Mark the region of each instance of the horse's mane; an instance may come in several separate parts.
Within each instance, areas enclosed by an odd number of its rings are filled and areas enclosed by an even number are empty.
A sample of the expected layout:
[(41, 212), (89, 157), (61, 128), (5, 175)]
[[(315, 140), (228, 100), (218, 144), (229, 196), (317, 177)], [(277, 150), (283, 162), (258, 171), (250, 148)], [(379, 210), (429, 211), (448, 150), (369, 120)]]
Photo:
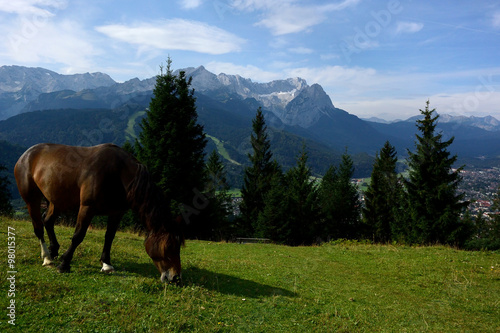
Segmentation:
[(151, 176), (146, 167), (138, 162), (138, 168), (135, 176), (133, 180), (127, 188), (127, 200), (131, 206), (131, 208), (137, 212), (142, 222), (147, 228), (149, 234), (166, 233), (171, 236), (177, 238), (180, 243), (184, 243), (184, 238), (180, 224), (173, 220), (170, 208), (170, 201), (165, 196), (162, 190), (152, 181)]

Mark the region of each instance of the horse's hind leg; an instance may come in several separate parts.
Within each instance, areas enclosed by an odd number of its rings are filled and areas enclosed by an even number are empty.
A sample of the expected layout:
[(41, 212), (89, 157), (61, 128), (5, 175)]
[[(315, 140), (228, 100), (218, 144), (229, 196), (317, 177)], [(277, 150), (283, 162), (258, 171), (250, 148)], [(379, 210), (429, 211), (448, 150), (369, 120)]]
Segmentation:
[(45, 218), (44, 223), (46, 231), (50, 241), (50, 246), (49, 248), (50, 254), (52, 258), (56, 258), (58, 255), (58, 251), (60, 247), (60, 246), (57, 240), (54, 230), (54, 224), (58, 214), (57, 213), (53, 204), (51, 203), (50, 202)]
[(105, 237), (105, 241), (103, 251), (101, 257), (102, 268), (101, 271), (107, 273), (113, 272), (115, 268), (111, 265), (110, 258), (110, 252), (112, 244), (114, 238), (120, 222), (122, 215), (113, 215), (108, 216), (107, 229)]
[(73, 235), (71, 244), (67, 251), (62, 255), (62, 261), (58, 268), (59, 272), (64, 273), (70, 273), (70, 264), (73, 257), (74, 252), (78, 246), (83, 240), (86, 234), (88, 228), (94, 215), (91, 211), (91, 208), (88, 206), (80, 206), (79, 212), (78, 214), (77, 223), (74, 235)]
[(53, 265), (53, 260), (48, 249), (44, 239), (44, 227), (42, 221), (41, 213), (40, 209), (41, 201), (41, 194), (37, 196), (32, 196), (31, 200), (26, 200), (29, 214), (31, 216), (35, 234), (40, 241), (41, 253), (41, 257), (43, 261), (43, 266)]

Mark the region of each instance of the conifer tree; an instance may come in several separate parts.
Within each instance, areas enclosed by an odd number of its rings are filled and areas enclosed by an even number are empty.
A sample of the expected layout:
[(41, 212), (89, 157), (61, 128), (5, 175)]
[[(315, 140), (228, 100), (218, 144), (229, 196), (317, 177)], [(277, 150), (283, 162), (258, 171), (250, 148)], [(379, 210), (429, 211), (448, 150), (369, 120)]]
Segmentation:
[(458, 156), (451, 156), (447, 149), (453, 142), (454, 138), (443, 142), (442, 133), (436, 133), (437, 121), (440, 115), (435, 115), (435, 109), (429, 110), (429, 101), (427, 101), (425, 110), (420, 110), (424, 118), (417, 121), (417, 127), (421, 134), (416, 136), (416, 152), (408, 152), (409, 177), (405, 184), (407, 193), (409, 220), (411, 224), (411, 233), (407, 239), (412, 242), (427, 244), (435, 243), (448, 244), (458, 244), (463, 238), (464, 229), (459, 216), (466, 208), (468, 203), (463, 201), (464, 195), (456, 192), (462, 178), (460, 172), (463, 167), (453, 171), (452, 167)]
[(358, 237), (363, 233), (360, 222), (360, 207), (359, 196), (356, 185), (352, 184), (351, 180), (354, 172), (354, 166), (351, 158), (346, 151), (342, 156), (340, 165), (337, 167), (331, 166), (324, 176), (319, 189), (319, 200), (323, 217), (322, 226), (322, 239), (331, 239), (344, 238), (353, 239)]
[(411, 243), (410, 235), (412, 234), (411, 230), (412, 226), (412, 223), (410, 219), (408, 195), (406, 190), (404, 184), (406, 180), (401, 174), (398, 178), (398, 182), (394, 192), (395, 202), (393, 207), (392, 212), (394, 219), (393, 223), (391, 225), (391, 234), (392, 240), (402, 243)]
[(241, 235), (250, 236), (254, 234), (255, 228), (255, 224), (258, 223), (258, 216), (264, 209), (265, 205), (264, 198), (269, 190), (272, 177), (279, 167), (276, 162), (272, 161), (272, 153), (270, 147), (270, 141), (267, 135), (267, 128), (261, 107), (259, 107), (252, 123), (253, 132), (251, 136), (251, 142), (253, 153), (248, 155), (251, 165), (244, 170), (244, 183), (241, 191), (242, 199), (240, 207), (241, 214), (238, 225), (238, 231)]
[(267, 238), (277, 242), (285, 242), (280, 232), (282, 226), (285, 224), (288, 217), (288, 201), (286, 195), (288, 192), (288, 184), (285, 179), (285, 176), (279, 168), (272, 177), (269, 190), (264, 197), (265, 206), (262, 212), (258, 216), (254, 236), (261, 238)]
[[(273, 178), (272, 187), (265, 198), (266, 205), (263, 211), (259, 216), (259, 226), (257, 229), (257, 234), (262, 237), (270, 238), (281, 243), (294, 246), (312, 244), (316, 239), (316, 229), (319, 218), (317, 199), (317, 188), (314, 182), (311, 178), (311, 169), (307, 166), (308, 156), (304, 146), (302, 151), (297, 158), (297, 165), (290, 169), (283, 177), (277, 172)], [(258, 231), (265, 231), (259, 235)]]
[(396, 223), (395, 214), (395, 210), (398, 209), (398, 190), (399, 184), (396, 170), (397, 158), (397, 154), (394, 147), (387, 141), (376, 156), (371, 177), (371, 182), (365, 193), (365, 206), (363, 209), (363, 221), (367, 228), (367, 237), (371, 237), (375, 242), (386, 242), (392, 240), (392, 226)]
[(289, 170), (285, 176), (287, 192), (285, 194), (285, 220), (278, 230), (281, 235), (281, 239), (288, 245), (312, 244), (316, 239), (316, 231), (319, 218), (317, 199), (317, 187), (311, 177), (311, 171), (307, 164), (308, 156), (304, 146), (300, 154), (297, 159), (297, 165)]
[(181, 204), (191, 205), (193, 201), (194, 191), (202, 191), (205, 185), (204, 166), (204, 149), (206, 145), (206, 139), (202, 126), (197, 123), (197, 113), (195, 103), (194, 90), (190, 89), (191, 78), (187, 79), (183, 70), (176, 75), (171, 71), (171, 60), (168, 58), (166, 71), (161, 67), (161, 73), (156, 78), (156, 83), (149, 109), (140, 126), (142, 130), (135, 148), (139, 160), (147, 166), (154, 180), (173, 202), (173, 207), (177, 208)]
[(205, 192), (207, 196), (210, 200), (204, 216), (206, 220), (205, 224), (210, 230), (206, 230), (206, 238), (216, 238), (216, 240), (229, 239), (234, 232), (228, 220), (228, 217), (230, 209), (231, 197), (228, 192), (229, 186), (227, 183), (225, 168), (219, 155), (216, 150), (213, 150), (209, 157), (206, 165), (207, 185)]

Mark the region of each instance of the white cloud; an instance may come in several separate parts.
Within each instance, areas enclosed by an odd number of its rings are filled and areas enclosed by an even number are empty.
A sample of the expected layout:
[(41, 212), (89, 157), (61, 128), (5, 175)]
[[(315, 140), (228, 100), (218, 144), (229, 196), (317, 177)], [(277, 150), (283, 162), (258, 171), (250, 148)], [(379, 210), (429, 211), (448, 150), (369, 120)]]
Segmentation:
[(299, 54), (303, 55), (310, 54), (314, 53), (314, 50), (309, 48), (303, 47), (295, 47), (293, 48), (289, 48), (288, 51), (292, 53)]
[(334, 66), (323, 66), (321, 67), (310, 67), (290, 68), (285, 71), (286, 77), (300, 77), (306, 79), (310, 84), (314, 83), (318, 83), (326, 87), (335, 88), (336, 92), (345, 94), (352, 90), (365, 89), (376, 81), (379, 76), (376, 70), (369, 68)]
[(182, 50), (210, 54), (222, 54), (240, 51), (245, 40), (231, 33), (217, 27), (200, 22), (182, 19), (172, 19), (160, 21), (155, 23), (141, 23), (128, 26), (120, 24), (101, 26), (96, 28), (96, 30), (114, 39), (139, 46), (139, 48), (149, 48), (165, 50)]
[(340, 57), (340, 55), (332, 53), (327, 53), (329, 54), (321, 54), (320, 57), (321, 60), (328, 60), (339, 59)]
[(500, 92), (493, 92), (484, 99), (477, 99), (476, 92), (472, 91), (471, 92), (449, 95), (440, 93), (403, 98), (393, 98), (387, 97), (376, 99), (364, 99), (339, 102), (333, 104), (359, 117), (366, 118), (374, 116), (389, 120), (404, 120), (416, 115), (420, 114), (419, 109), (424, 109), (426, 100), (430, 100), (431, 107), (436, 109), (439, 114), (447, 114), (469, 116), (485, 116), (490, 115), (500, 119), (500, 111), (498, 108), (500, 101)]
[(180, 0), (179, 2), (182, 8), (187, 9), (194, 9), (202, 5), (202, 4), (204, 0)]
[(261, 82), (268, 82), (274, 80), (283, 79), (283, 73), (277, 72), (271, 72), (263, 70), (257, 67), (252, 65), (248, 65), (244, 66), (231, 63), (223, 62), (218, 62), (214, 61), (205, 65), (206, 69), (210, 71), (217, 74), (223, 73), (228, 74), (235, 75), (237, 74), (245, 78), (249, 78), (254, 81)]
[(37, 66), (49, 64), (55, 65), (66, 73), (80, 71), (91, 71), (96, 68), (91, 59), (102, 52), (91, 43), (92, 38), (81, 24), (72, 20), (62, 18), (62, 10), (66, 8), (67, 0), (26, 0), (6, 1), (0, 0), (0, 11), (6, 14), (0, 23), (0, 34), (5, 37), (0, 40), (0, 56), (2, 62), (21, 64), (31, 66)]
[(25, 17), (20, 17), (9, 21), (8, 25), (1, 24), (0, 30), (5, 37), (0, 47), (0, 55), (5, 61), (30, 65), (39, 65), (44, 63), (57, 64), (65, 66), (65, 68), (72, 68), (76, 71), (81, 70), (89, 71), (92, 70), (92, 57), (102, 52), (89, 41), (92, 39), (82, 27), (73, 21), (67, 20), (63, 20), (56, 22), (49, 20), (29, 20)]
[(497, 29), (500, 29), (500, 12), (497, 12), (493, 14), (492, 22), (492, 26)]
[(397, 34), (410, 33), (415, 33), (420, 31), (424, 27), (424, 23), (408, 22), (402, 21), (398, 21), (396, 27), (396, 32)]
[(49, 8), (53, 10), (61, 9), (65, 7), (67, 2), (66, 0), (18, 0), (14, 1), (2, 0), (0, 3), (0, 12), (4, 12), (13, 14), (24, 15), (40, 15), (44, 17), (54, 15), (50, 12)]
[(316, 7), (304, 7), (291, 5), (280, 8), (273, 9), (270, 13), (268, 13), (264, 19), (257, 23), (257, 26), (263, 26), (271, 30), (273, 35), (281, 35), (300, 32), (305, 30), (324, 21), (325, 17), (324, 13), (320, 12)]
[(277, 6), (281, 6), (285, 7), (297, 2), (297, 0), (233, 0), (230, 4), (230, 6), (236, 9), (241, 10), (252, 11), (273, 8)]
[(323, 6), (323, 10), (330, 11), (335, 11), (342, 10), (347, 8), (358, 4), (361, 0), (346, 0), (339, 2), (326, 5)]
[(251, 11), (263, 11), (263, 19), (256, 23), (257, 26), (262, 26), (268, 28), (272, 34), (276, 36), (306, 31), (312, 27), (321, 23), (327, 18), (326, 13), (334, 11), (339, 11), (357, 4), (361, 0), (346, 0), (326, 5), (311, 5), (304, 1), (305, 5), (299, 4), (299, 0), (232, 0), (231, 7), (238, 10)]

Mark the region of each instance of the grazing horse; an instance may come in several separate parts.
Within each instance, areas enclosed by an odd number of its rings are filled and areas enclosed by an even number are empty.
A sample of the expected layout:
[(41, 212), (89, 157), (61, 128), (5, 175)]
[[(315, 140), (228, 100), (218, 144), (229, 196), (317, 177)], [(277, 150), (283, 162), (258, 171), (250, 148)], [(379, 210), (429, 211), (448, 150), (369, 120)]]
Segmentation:
[[(33, 225), (35, 234), (40, 241), (41, 251), (44, 266), (53, 264), (53, 258), (58, 256), (59, 245), (54, 232), (54, 223), (59, 213), (70, 210), (78, 210), (76, 229), (69, 248), (62, 256), (62, 260), (57, 269), (61, 272), (70, 272), (70, 265), (75, 249), (83, 240), (93, 217), (97, 215), (108, 215), (107, 229), (101, 259), (102, 271), (109, 272), (114, 270), (110, 260), (110, 249), (122, 216), (130, 208), (137, 211), (147, 230), (145, 246), (147, 252), (160, 272), (162, 283), (167, 281), (179, 283), (181, 275), (180, 248), (184, 241), (179, 222), (172, 219), (168, 202), (164, 197), (162, 192), (152, 181), (146, 167), (138, 162), (132, 155), (115, 145), (105, 144), (92, 147), (76, 147), (54, 144), (38, 144), (28, 149), (21, 157), (16, 164), (14, 172), (18, 189), (27, 206)], [(48, 208), (43, 223), (40, 206), (43, 196), (48, 200)], [(50, 241), (48, 249), (44, 239), (44, 225)]]

